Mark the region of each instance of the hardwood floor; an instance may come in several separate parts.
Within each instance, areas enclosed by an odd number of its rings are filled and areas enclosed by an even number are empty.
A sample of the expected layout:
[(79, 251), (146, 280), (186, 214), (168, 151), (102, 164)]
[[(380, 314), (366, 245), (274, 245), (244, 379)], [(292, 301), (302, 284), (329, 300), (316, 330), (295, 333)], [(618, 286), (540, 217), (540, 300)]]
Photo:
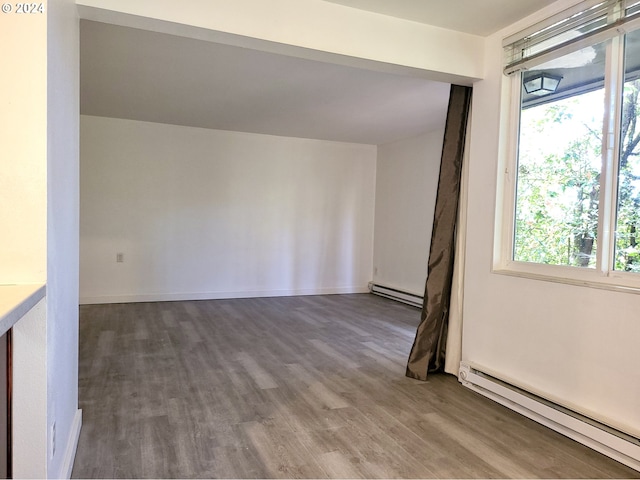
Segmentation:
[(368, 294), (81, 306), (79, 392), (83, 423), (73, 474), (74, 478), (558, 478), (640, 478), (640, 474), (464, 388), (451, 375), (432, 375), (426, 383), (406, 378), (403, 373), (419, 317), (418, 309)]

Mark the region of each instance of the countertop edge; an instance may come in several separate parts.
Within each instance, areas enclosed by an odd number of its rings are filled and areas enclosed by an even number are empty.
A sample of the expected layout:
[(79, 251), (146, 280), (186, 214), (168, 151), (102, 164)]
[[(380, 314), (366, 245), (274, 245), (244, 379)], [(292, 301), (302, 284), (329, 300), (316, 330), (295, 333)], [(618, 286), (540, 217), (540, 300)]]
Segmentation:
[(23, 284), (21, 285), (0, 285), (0, 335), (3, 335), (10, 329), (32, 308), (46, 295), (46, 284)]

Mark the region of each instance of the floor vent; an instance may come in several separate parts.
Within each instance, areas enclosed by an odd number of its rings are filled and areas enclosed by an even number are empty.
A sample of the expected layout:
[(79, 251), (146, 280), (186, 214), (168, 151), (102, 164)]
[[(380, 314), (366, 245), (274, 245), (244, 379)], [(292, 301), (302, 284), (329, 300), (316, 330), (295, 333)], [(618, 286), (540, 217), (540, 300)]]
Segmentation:
[(632, 436), (561, 406), (482, 372), (462, 362), (460, 367), (459, 380), (465, 386), (529, 418), (550, 428), (640, 472), (640, 439)]
[(406, 292), (396, 289), (376, 284), (371, 284), (371, 293), (387, 298), (411, 305), (422, 309), (423, 301), (423, 297), (418, 295)]

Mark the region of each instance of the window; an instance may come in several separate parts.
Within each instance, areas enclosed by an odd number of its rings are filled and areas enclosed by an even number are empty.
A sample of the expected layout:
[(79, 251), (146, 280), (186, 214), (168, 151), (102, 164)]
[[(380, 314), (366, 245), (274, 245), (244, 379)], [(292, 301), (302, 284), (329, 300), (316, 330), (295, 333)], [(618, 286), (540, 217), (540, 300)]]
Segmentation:
[(640, 29), (626, 35), (625, 44), (625, 72), (622, 93), (622, 97), (618, 164), (617, 205), (616, 211), (617, 215), (615, 229), (616, 234), (614, 255), (615, 260), (614, 267), (617, 270), (640, 273), (640, 247), (639, 243), (640, 227), (640, 79)]
[[(576, 61), (576, 54), (571, 54), (534, 68), (521, 75), (523, 86), (522, 91), (518, 151), (514, 247), (514, 260), (518, 261), (594, 268), (596, 262), (599, 192), (599, 181), (602, 164), (602, 146), (604, 115), (604, 45), (600, 44), (578, 52), (580, 59)], [(555, 92), (550, 93), (537, 90), (527, 93), (525, 87), (545, 76), (552, 75), (559, 80)]]
[(627, 6), (623, 0), (588, 1), (573, 9), (506, 41), (507, 58), (505, 72), (512, 75), (513, 133), (512, 157), (506, 171), (508, 188), (501, 227), (503, 248), (500, 252), (499, 269), (518, 273), (621, 285), (640, 287), (640, 251), (640, 6)]

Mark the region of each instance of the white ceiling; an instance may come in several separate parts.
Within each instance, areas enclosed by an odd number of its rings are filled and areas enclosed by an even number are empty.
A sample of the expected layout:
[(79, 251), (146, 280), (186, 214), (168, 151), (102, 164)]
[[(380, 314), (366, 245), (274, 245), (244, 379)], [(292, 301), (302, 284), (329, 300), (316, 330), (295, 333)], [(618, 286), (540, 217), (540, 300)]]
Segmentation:
[[(386, 73), (298, 58), (149, 31), (81, 20), (81, 113), (85, 114), (215, 129), (371, 144), (384, 144), (440, 128), (445, 121), (449, 85), (411, 76)], [(489, 33), (552, 2), (554, 0), (326, 0), (337, 3), (452, 29), (482, 34)]]
[(81, 110), (83, 114), (207, 128), (380, 145), (442, 127), (446, 113), (449, 85), (419, 78), (371, 71), (164, 34), (83, 20), (81, 24)]
[(324, 0), (329, 2), (359, 9), (396, 17), (458, 31), (484, 36), (489, 35), (542, 8), (555, 2), (557, 0)]

